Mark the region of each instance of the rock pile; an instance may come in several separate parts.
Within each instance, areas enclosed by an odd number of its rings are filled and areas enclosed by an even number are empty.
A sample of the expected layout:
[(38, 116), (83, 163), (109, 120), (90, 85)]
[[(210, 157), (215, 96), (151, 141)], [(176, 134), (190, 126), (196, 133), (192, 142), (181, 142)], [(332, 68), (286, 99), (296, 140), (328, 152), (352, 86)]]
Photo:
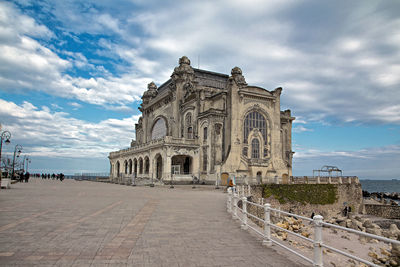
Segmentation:
[[(385, 237), (396, 240), (400, 240), (400, 231), (396, 224), (391, 224), (389, 229), (383, 229), (378, 225), (372, 222), (367, 218), (361, 218), (360, 216), (356, 216), (350, 219), (346, 218), (333, 218), (327, 221), (328, 223), (340, 225), (340, 226), (353, 229), (364, 232)], [(372, 251), (367, 254), (373, 259), (371, 260), (376, 264), (383, 264), (386, 266), (400, 266), (400, 245), (392, 245), (392, 248), (390, 252), (382, 248), (381, 249), (380, 253)], [(361, 243), (372, 242), (377, 242), (379, 241), (366, 237), (360, 236), (359, 239)]]
[[(306, 237), (310, 237), (310, 232), (308, 228), (303, 223), (301, 219), (296, 219), (292, 217), (285, 217), (280, 221), (276, 223), (276, 226), (280, 227), (289, 231), (291, 231), (302, 235)], [(288, 234), (287, 232), (277, 230), (276, 234), (272, 234), (275, 236), (280, 239), (284, 241), (287, 240)]]

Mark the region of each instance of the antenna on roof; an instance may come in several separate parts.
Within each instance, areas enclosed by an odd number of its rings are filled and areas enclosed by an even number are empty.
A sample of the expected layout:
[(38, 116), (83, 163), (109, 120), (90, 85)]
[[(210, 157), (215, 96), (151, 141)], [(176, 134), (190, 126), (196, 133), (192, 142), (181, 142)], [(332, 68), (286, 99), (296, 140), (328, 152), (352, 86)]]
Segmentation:
[(200, 56), (198, 54), (198, 69), (200, 69)]

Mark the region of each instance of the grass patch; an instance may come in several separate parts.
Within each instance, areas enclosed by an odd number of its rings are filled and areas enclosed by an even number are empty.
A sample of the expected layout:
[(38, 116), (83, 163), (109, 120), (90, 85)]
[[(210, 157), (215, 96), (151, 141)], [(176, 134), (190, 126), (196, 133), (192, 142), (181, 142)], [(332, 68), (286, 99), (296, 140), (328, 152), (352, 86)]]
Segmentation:
[(298, 202), (304, 204), (308, 203), (311, 204), (319, 204), (323, 205), (328, 204), (334, 204), (337, 199), (337, 189), (336, 185), (330, 184), (295, 184), (291, 185), (281, 184), (269, 184), (267, 185), (263, 185), (263, 198), (267, 198), (272, 196), (278, 200), (282, 204), (289, 202)]

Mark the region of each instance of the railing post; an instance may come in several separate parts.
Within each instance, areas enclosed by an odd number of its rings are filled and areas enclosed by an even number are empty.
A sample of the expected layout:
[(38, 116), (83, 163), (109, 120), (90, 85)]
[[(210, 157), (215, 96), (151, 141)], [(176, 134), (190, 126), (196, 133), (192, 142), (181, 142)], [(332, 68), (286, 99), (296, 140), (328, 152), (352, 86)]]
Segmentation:
[(232, 211), (232, 205), (231, 207), (232, 199), (232, 192), (231, 188), (228, 188), (227, 192), (228, 191), (227, 205), (227, 209), (228, 213), (231, 213)]
[(270, 204), (268, 203), (267, 202), (264, 206), (264, 227), (264, 234), (263, 245), (270, 247), (272, 244), (271, 238), (270, 223)]
[(314, 253), (313, 266), (323, 267), (323, 250), (321, 245), (322, 243), (322, 224), (323, 218), (321, 215), (317, 215), (313, 217), (314, 229), (314, 244), (313, 242), (314, 249)]
[(246, 230), (248, 229), (247, 222), (247, 198), (243, 196), (242, 199), (243, 216), (243, 224), (241, 226), (242, 229)]
[(237, 214), (237, 209), (238, 197), (236, 192), (234, 192), (233, 195), (233, 219), (238, 219)]
[(234, 192), (232, 187), (231, 190), (231, 207), (230, 211), (231, 209), (232, 218), (234, 218), (234, 212), (233, 214), (234, 208)]

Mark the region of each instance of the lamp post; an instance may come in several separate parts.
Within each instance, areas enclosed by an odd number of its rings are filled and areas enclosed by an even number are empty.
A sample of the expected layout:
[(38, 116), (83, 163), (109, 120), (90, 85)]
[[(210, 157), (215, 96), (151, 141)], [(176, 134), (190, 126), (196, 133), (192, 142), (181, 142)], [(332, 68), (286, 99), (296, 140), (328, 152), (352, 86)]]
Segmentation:
[(1, 134), (0, 151), (0, 181), (2, 177), (1, 160), (1, 156), (3, 140), (4, 140), (5, 144), (9, 144), (10, 143), (11, 133), (8, 131), (3, 131)]
[(15, 161), (16, 153), (18, 158), (19, 156), (22, 151), (22, 146), (17, 144), (15, 147), (14, 153), (13, 156), (12, 173), (12, 176), (11, 176), (13, 179), (14, 175)]
[(31, 163), (31, 159), (27, 156), (25, 160), (26, 160), (26, 171), (24, 172), (28, 172), (28, 164)]

